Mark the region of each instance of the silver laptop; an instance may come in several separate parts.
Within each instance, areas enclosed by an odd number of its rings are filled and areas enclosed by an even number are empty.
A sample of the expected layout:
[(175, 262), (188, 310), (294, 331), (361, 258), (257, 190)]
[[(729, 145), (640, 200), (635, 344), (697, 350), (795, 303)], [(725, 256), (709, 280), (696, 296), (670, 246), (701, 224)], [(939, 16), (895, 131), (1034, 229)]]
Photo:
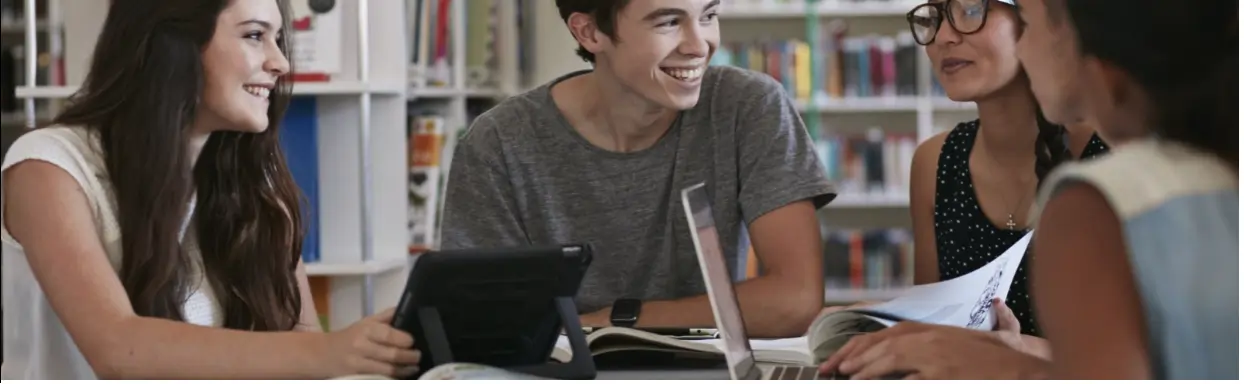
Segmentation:
[(710, 202), (702, 183), (682, 190), (682, 201), (708, 294), (720, 337), (723, 339), (726, 360), (732, 380), (809, 380), (817, 378), (817, 368), (812, 366), (800, 366), (756, 363), (744, 322), (719, 240)]

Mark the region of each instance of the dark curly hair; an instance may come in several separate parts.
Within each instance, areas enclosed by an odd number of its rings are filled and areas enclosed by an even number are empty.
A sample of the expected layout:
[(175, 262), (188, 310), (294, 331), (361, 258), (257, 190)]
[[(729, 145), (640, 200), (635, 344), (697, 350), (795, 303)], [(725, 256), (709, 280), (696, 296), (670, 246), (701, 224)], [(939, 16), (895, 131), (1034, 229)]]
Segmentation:
[(1102, 60), (1117, 68), (1139, 84), (1149, 98), (1154, 109), (1152, 129), (1160, 137), (1185, 144), (1211, 153), (1238, 169), (1237, 91), (1238, 77), (1238, 2), (1221, 0), (1183, 1), (1153, 0), (1063, 0), (1068, 18), (1074, 26), (1082, 54)]

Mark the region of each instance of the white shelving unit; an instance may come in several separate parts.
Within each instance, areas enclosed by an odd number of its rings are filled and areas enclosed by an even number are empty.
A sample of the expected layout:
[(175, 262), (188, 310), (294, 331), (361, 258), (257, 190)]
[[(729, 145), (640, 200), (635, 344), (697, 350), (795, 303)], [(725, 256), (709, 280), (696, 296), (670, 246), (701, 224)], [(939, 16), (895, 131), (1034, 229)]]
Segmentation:
[[(809, 23), (817, 23), (820, 43), (824, 42), (825, 28), (837, 19), (846, 24), (848, 37), (873, 35), (893, 36), (910, 31), (904, 16), (923, 0), (786, 0), (722, 0), (720, 29), (723, 43), (787, 39), (809, 40)], [(879, 127), (887, 133), (914, 133), (919, 143), (959, 122), (975, 118), (976, 109), (973, 103), (958, 103), (932, 93), (934, 81), (929, 61), (923, 47), (917, 46), (916, 67), (917, 94), (909, 96), (829, 98), (822, 96), (796, 102), (798, 109), (807, 116), (819, 118), (820, 134), (862, 134)], [(845, 229), (910, 228), (909, 198), (905, 181), (898, 191), (889, 190), (875, 193), (844, 193), (818, 214), (827, 229)], [(830, 287), (825, 290), (826, 303), (837, 304), (890, 299), (902, 292), (903, 288), (858, 288)], [(897, 160), (910, 163), (909, 158)]]
[[(924, 0), (820, 0), (813, 2), (802, 0), (777, 1), (771, 0), (724, 0), (720, 10), (722, 42), (758, 39), (806, 39), (805, 25), (810, 19), (824, 26), (830, 19), (843, 19), (850, 25), (849, 35), (883, 34), (892, 35), (907, 30), (905, 14)], [(972, 118), (975, 113), (975, 104), (954, 102), (942, 96), (931, 96), (932, 83), (927, 56), (921, 46), (917, 55), (917, 78), (919, 94), (912, 96), (876, 97), (817, 98), (795, 101), (799, 110), (807, 114), (819, 113), (822, 123), (822, 133), (832, 133), (844, 125), (854, 125), (853, 131), (861, 131), (868, 127), (880, 126), (889, 131), (909, 132), (913, 128), (920, 142), (958, 122)], [(890, 215), (897, 222), (907, 222), (906, 212), (893, 212), (910, 204), (906, 194), (885, 193), (878, 195), (843, 194), (828, 209), (884, 209), (878, 215)]]
[[(468, 99), (482, 99), (496, 101), (516, 94), (525, 88), (521, 83), (517, 53), (520, 33), (517, 17), (519, 13), (519, 3), (511, 0), (470, 0), (472, 6), (493, 6), (493, 23), (490, 27), (493, 31), (488, 44), (492, 52), (492, 65), (488, 70), (492, 71), (495, 84), (482, 88), (467, 83), (467, 53), (468, 47), (468, 11), (466, 1), (452, 1), (449, 13), (448, 31), (450, 56), (448, 60), (450, 76), (448, 86), (417, 86), (413, 78), (406, 99), (422, 111), (434, 110), (445, 119), (445, 129), (439, 165), (439, 177), (443, 179), (448, 175), (459, 134), (469, 126)], [(436, 212), (430, 235), (431, 242), (422, 246), (431, 249), (439, 249), (440, 219), (444, 201), (444, 189), (439, 186), (431, 197)], [(409, 63), (409, 73), (427, 73), (427, 63)], [(415, 3), (411, 0), (401, 0), (409, 8)], [(414, 42), (407, 44), (413, 46)]]
[[(319, 174), (320, 262), (307, 264), (307, 275), (330, 278), (329, 321), (331, 328), (340, 329), (381, 308), (396, 305), (404, 285), (409, 262), (405, 230), (405, 209), (393, 209), (406, 206), (406, 120), (407, 80), (404, 2), (355, 0), (336, 2), (342, 13), (342, 33), (341, 72), (325, 83), (294, 83), (295, 96), (317, 98)], [(27, 76), (28, 83), (17, 90), (17, 96), (26, 102), (26, 119), (36, 113), (36, 99), (60, 100), (73, 94), (84, 77), (89, 58), (108, 8), (108, 2), (74, 2), (74, 7), (66, 7), (57, 0), (50, 0), (51, 14), (63, 14), (66, 77), (68, 86), (50, 86), (34, 84), (34, 76)], [(33, 11), (23, 24), (28, 48), (35, 45), (35, 34), (50, 24), (34, 20)], [(27, 73), (33, 73), (35, 63), (32, 55), (27, 55)], [(27, 11), (36, 8), (35, 0), (25, 0)]]
[[(883, 17), (899, 15), (903, 15), (918, 3), (907, 0), (885, 1), (861, 0), (824, 0), (814, 6), (818, 14), (828, 16), (851, 17)], [(722, 16), (734, 19), (769, 19), (788, 20), (794, 18), (800, 18), (805, 16), (807, 7), (802, 0), (792, 0), (781, 3), (776, 2), (745, 0), (725, 0), (722, 7)]]

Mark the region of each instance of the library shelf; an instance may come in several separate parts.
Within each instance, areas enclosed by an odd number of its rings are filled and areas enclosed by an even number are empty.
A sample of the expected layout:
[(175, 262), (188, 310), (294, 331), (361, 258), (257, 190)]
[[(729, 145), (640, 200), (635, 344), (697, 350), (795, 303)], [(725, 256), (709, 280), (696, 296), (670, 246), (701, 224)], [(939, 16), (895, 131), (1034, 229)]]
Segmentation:
[[(293, 86), (293, 94), (299, 96), (330, 96), (334, 95), (355, 96), (364, 94), (383, 95), (401, 95), (403, 91), (401, 84), (391, 85), (380, 82), (365, 83), (354, 81), (336, 81), (334, 82), (296, 82)], [(23, 86), (16, 89), (16, 97), (23, 99), (29, 98), (38, 99), (63, 99), (71, 96), (78, 91), (79, 86), (45, 86), (27, 87)]]
[(885, 301), (893, 299), (905, 292), (907, 288), (853, 288), (829, 287), (825, 289), (824, 301), (826, 305), (839, 305), (856, 303), (864, 301)]
[(905, 208), (909, 206), (909, 198), (907, 194), (887, 193), (843, 193), (825, 207), (828, 208)]
[[(914, 7), (917, 3), (909, 1), (869, 1), (823, 0), (812, 6), (811, 12), (820, 17), (896, 17), (903, 16)], [(739, 19), (777, 19), (802, 18), (808, 15), (809, 10), (804, 2), (740, 2), (736, 0), (733, 4), (723, 5), (721, 14), (722, 18)]]
[(443, 87), (413, 87), (408, 91), (408, 96), (411, 100), (420, 99), (430, 99), (445, 98), (464, 97), (499, 98), (507, 96), (505, 92), (496, 89), (482, 88), (467, 88), (463, 89), (459, 88)]
[(895, 97), (823, 98), (811, 102), (803, 101), (796, 101), (796, 108), (803, 112), (842, 113), (905, 112), (917, 112), (920, 99), (916, 96), (893, 96)]
[(356, 276), (373, 275), (403, 269), (407, 264), (409, 259), (406, 257), (392, 258), (376, 259), (364, 262), (356, 263), (334, 263), (314, 262), (305, 264), (306, 272), (308, 276)]

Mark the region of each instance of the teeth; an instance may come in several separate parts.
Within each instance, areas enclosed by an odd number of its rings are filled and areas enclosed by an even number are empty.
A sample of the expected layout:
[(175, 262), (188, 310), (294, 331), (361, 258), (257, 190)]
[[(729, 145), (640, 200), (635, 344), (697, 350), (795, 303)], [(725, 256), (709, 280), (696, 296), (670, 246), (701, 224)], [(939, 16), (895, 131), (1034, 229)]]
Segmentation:
[(244, 90), (249, 93), (255, 96), (266, 99), (270, 96), (270, 89), (264, 87), (254, 86), (243, 86)]
[(695, 69), (663, 69), (663, 71), (672, 77), (681, 80), (688, 81), (697, 79), (703, 74), (704, 68), (697, 68)]

